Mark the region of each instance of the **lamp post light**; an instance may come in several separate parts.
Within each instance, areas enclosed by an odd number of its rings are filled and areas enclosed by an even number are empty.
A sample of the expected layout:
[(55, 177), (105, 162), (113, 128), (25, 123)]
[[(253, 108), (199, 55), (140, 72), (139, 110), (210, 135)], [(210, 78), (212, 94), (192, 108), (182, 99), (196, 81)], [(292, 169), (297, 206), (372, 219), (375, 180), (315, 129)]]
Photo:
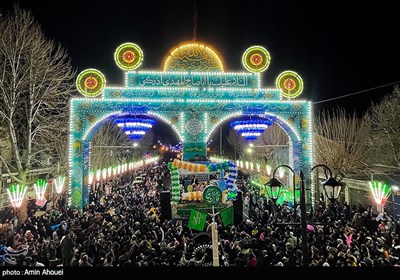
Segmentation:
[(280, 192), (284, 184), (280, 181), (274, 177), (272, 177), (265, 185), (269, 187), (270, 188), (266, 188), (268, 197), (276, 204), (277, 199), (279, 198)]
[(296, 195), (295, 178), (295, 174), (294, 169), (287, 165), (279, 165), (274, 169), (273, 176), (271, 177), (275, 178), (275, 175), (278, 170), (283, 167), (286, 168), (287, 168), (292, 172), (293, 176), (293, 204), (293, 208), (296, 209), (296, 198), (295, 193)]
[(332, 173), (331, 169), (327, 166), (323, 164), (318, 164), (311, 168), (310, 173), (311, 173), (315, 168), (322, 167), (329, 172), (329, 178), (325, 178), (327, 179), (322, 183), (325, 194), (325, 196), (329, 199), (331, 203), (332, 211), (334, 211), (334, 205), (338, 198), (342, 187), (342, 184), (332, 177)]
[[(300, 202), (301, 224), (300, 222), (301, 229), (302, 251), (303, 258), (302, 263), (303, 267), (308, 267), (308, 250), (307, 229), (306, 210), (305, 193), (305, 189), (304, 176), (302, 170), (300, 173)], [(275, 173), (278, 167), (274, 169), (273, 177), (265, 184), (270, 187), (271, 193), (270, 197), (275, 203), (278, 198), (280, 193), (280, 190), (284, 184), (275, 178)], [(286, 166), (288, 167), (293, 171), (292, 167)], [(273, 193), (278, 194), (275, 196), (273, 196)]]

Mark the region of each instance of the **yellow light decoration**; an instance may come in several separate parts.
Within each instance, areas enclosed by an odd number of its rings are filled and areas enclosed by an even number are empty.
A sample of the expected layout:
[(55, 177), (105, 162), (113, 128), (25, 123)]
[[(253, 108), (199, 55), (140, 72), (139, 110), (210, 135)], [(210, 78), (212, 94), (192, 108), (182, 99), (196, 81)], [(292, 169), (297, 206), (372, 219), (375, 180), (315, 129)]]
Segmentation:
[(242, 58), (242, 62), (245, 67), (248, 71), (256, 73), (265, 71), (268, 67), (270, 63), (271, 59), (269, 52), (263, 47), (261, 46), (252, 46), (245, 51)]
[(223, 72), (224, 70), (223, 62), (222, 61), (214, 50), (208, 47), (203, 44), (195, 43), (184, 43), (173, 50), (166, 59), (164, 65), (164, 71), (184, 71), (217, 72)]
[(133, 70), (137, 68), (142, 64), (143, 58), (143, 53), (140, 47), (137, 45), (133, 43), (124, 43), (117, 48), (115, 52), (114, 57), (116, 64), (123, 70)]
[(76, 85), (79, 92), (83, 95), (87, 97), (96, 97), (100, 95), (104, 88), (106, 84), (106, 80), (104, 76), (99, 70), (93, 69), (86, 69), (79, 74), (76, 81)]
[(287, 98), (294, 98), (300, 95), (303, 90), (304, 85), (303, 82), (302, 78), (296, 72), (287, 70), (283, 72), (277, 77), (276, 81), (276, 85), (281, 91), (283, 96)]
[(203, 192), (201, 191), (194, 191), (190, 192), (182, 193), (182, 199), (186, 201), (202, 201), (203, 197)]

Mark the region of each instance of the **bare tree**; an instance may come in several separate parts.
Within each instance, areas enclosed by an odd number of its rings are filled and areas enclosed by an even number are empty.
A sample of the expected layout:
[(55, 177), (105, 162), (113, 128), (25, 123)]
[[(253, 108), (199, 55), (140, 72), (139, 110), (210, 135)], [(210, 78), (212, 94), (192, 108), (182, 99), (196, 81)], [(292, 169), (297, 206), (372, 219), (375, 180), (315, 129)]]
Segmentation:
[[(283, 146), (288, 145), (289, 138), (288, 137), (283, 130), (283, 129), (276, 124), (273, 124), (265, 130), (263, 134), (255, 141), (253, 143), (254, 147), (250, 149), (248, 142), (233, 129), (230, 130), (228, 139), (227, 140), (230, 145), (234, 148), (239, 158), (246, 159), (250, 160), (254, 162), (267, 163), (273, 166), (276, 166), (284, 163), (288, 163), (288, 148)], [(279, 148), (277, 145), (283, 145)]]
[(68, 112), (68, 99), (74, 88), (73, 83), (74, 73), (70, 64), (67, 53), (60, 45), (46, 38), (39, 25), (35, 21), (31, 13), (15, 6), (13, 13), (0, 17), (0, 126), (6, 129), (6, 138), (9, 143), (9, 149), (12, 155), (12, 161), (0, 155), (0, 159), (6, 171), (14, 181), (23, 184), (31, 184), (33, 179), (30, 175), (30, 171), (48, 164), (43, 157), (56, 155), (58, 150), (54, 149), (62, 143), (66, 143), (67, 133), (66, 117)]
[(115, 125), (113, 121), (111, 121), (104, 124), (95, 135), (92, 140), (91, 157), (91, 167), (95, 169), (100, 169), (124, 162), (138, 159), (146, 153), (153, 142), (154, 135), (152, 131), (148, 131), (139, 142), (137, 146), (133, 146), (133, 141), (129, 140), (129, 138), (119, 127)]
[(91, 167), (97, 169), (106, 168), (114, 164), (118, 164), (118, 159), (120, 152), (131, 148), (129, 138), (119, 127), (114, 124), (115, 123), (111, 121), (104, 124), (98, 131), (94, 136), (91, 143)]
[(325, 164), (330, 167), (333, 173), (334, 177), (341, 178), (347, 177), (351, 174), (363, 172), (366, 166), (370, 153), (371, 146), (369, 142), (369, 127), (367, 118), (358, 118), (355, 114), (351, 115), (347, 115), (344, 109), (338, 109), (331, 112), (327, 111), (323, 111), (320, 115), (316, 116), (316, 120), (314, 123), (314, 142), (315, 158), (316, 164)]
[(370, 137), (374, 147), (373, 154), (373, 164), (381, 164), (390, 167), (400, 167), (400, 114), (399, 110), (400, 106), (400, 90), (398, 86), (395, 86), (393, 93), (383, 98), (382, 102), (371, 105), (368, 115), (371, 127)]
[(280, 126), (275, 123), (267, 128), (261, 136), (254, 142), (255, 149), (253, 152), (255, 155), (256, 161), (268, 163), (272, 166), (277, 166), (281, 164), (289, 164), (289, 137)]
[(228, 144), (232, 147), (234, 148), (234, 157), (238, 156), (238, 158), (245, 158), (246, 154), (245, 155), (246, 144), (247, 146), (246, 142), (243, 137), (238, 134), (235, 129), (230, 129), (228, 138), (227, 139)]

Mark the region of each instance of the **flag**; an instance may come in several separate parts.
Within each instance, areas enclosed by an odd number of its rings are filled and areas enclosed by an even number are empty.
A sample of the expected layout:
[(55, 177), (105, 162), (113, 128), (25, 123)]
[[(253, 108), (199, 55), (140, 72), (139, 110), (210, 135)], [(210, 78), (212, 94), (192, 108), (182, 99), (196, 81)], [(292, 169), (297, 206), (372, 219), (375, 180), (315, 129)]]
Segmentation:
[(227, 225), (233, 224), (234, 219), (233, 218), (234, 215), (233, 206), (231, 206), (229, 207), (224, 209), (220, 211), (220, 213), (222, 220), (224, 226), (229, 226)]
[(207, 216), (207, 213), (202, 212), (192, 209), (191, 208), (189, 223), (189, 228), (201, 231), (203, 231)]

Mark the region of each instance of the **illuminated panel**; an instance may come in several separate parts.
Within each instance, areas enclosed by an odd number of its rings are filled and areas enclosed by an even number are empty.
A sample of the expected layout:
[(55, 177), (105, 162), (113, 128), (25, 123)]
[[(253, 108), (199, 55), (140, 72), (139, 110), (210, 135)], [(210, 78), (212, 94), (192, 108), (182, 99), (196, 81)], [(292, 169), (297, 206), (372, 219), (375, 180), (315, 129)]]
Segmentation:
[[(200, 72), (196, 73), (190, 72), (144, 72), (140, 71), (138, 72), (128, 72), (126, 75), (126, 86), (130, 89), (138, 88), (139, 89), (147, 88), (151, 89), (166, 90), (179, 88), (185, 90), (197, 90), (207, 88), (217, 89), (221, 90), (228, 89), (235, 90), (254, 88), (260, 88), (260, 76), (257, 74), (240, 72), (236, 73), (214, 72)], [(122, 88), (115, 87), (118, 89), (124, 89)]]

